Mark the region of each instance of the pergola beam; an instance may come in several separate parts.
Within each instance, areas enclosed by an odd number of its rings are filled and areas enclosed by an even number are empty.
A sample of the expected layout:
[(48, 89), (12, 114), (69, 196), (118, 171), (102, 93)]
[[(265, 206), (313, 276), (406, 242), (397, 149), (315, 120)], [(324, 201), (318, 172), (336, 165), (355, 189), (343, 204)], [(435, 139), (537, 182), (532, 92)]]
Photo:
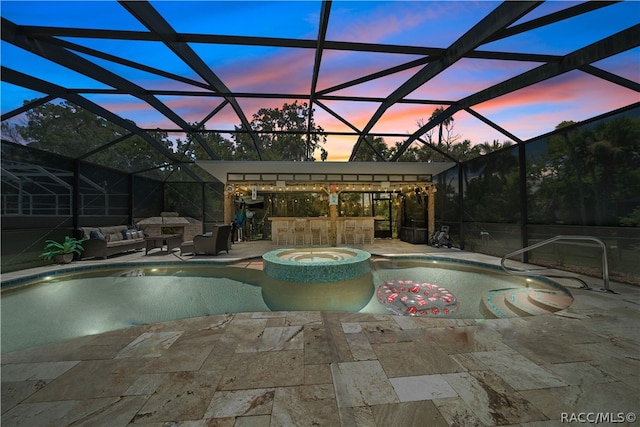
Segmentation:
[(629, 28), (568, 54), (559, 62), (545, 64), (483, 90), (458, 101), (461, 109), (484, 102), (565, 73), (601, 60), (614, 55), (640, 46), (640, 23)]
[(166, 78), (211, 91), (211, 86), (203, 82), (187, 78), (182, 76), (126, 59), (90, 48), (65, 40), (54, 38), (47, 39), (51, 44), (55, 44), (67, 49), (78, 52), (138, 70), (148, 73)]
[[(331, 6), (331, 0), (322, 1), (320, 9), (317, 38), (309, 39), (186, 33), (176, 32), (162, 15), (149, 2), (123, 1), (119, 3), (144, 25), (149, 31), (110, 30), (21, 25), (2, 19), (2, 39), (32, 53), (108, 85), (107, 89), (89, 88), (64, 88), (64, 94), (49, 93), (44, 97), (2, 115), (2, 120), (7, 120), (58, 97), (69, 99), (74, 94), (84, 99), (83, 94), (129, 95), (138, 98), (174, 122), (176, 128), (165, 127), (165, 132), (184, 132), (200, 144), (212, 159), (218, 158), (202, 137), (205, 123), (230, 104), (242, 123), (241, 127), (217, 132), (235, 134), (249, 134), (262, 160), (261, 144), (237, 102), (239, 98), (256, 99), (291, 99), (308, 100), (310, 111), (306, 129), (307, 142), (315, 135), (311, 128), (314, 106), (318, 105), (354, 132), (323, 131), (325, 135), (354, 135), (358, 137), (352, 152), (353, 158), (363, 140), (370, 145), (380, 159), (387, 160), (370, 142), (369, 136), (394, 136), (408, 138), (391, 160), (398, 158), (421, 133), (436, 127), (462, 109), (518, 143), (518, 138), (472, 109), (476, 105), (557, 75), (553, 70), (576, 69), (633, 91), (640, 92), (639, 83), (597, 67), (578, 56), (489, 51), (478, 49), (482, 44), (522, 34), (615, 4), (620, 1), (590, 1), (571, 6), (516, 24), (518, 18), (542, 2), (515, 2), (505, 1), (447, 48), (326, 40)], [(192, 44), (276, 47), (299, 49), (313, 49), (315, 54), (309, 92), (301, 94), (285, 93), (232, 92), (190, 46)], [(408, 95), (442, 72), (461, 58), (540, 63), (536, 68), (460, 100), (406, 99)], [(122, 40), (163, 42), (202, 79), (185, 77), (82, 45), (73, 43), (73, 38), (113, 41)], [(319, 90), (321, 60), (326, 51), (359, 52), (371, 54), (394, 54), (410, 56), (401, 64)], [(450, 106), (443, 113), (414, 133), (370, 133), (388, 109), (397, 104)], [(85, 55), (128, 67), (191, 86), (193, 90), (146, 89), (101, 67)], [(175, 111), (160, 101), (159, 96), (203, 97), (223, 101), (196, 124), (190, 125)], [(338, 91), (408, 70), (414, 67), (423, 67), (387, 97), (336, 95)], [(374, 102), (381, 105), (361, 130), (349, 123), (348, 116), (343, 117), (327, 106), (327, 101), (346, 102)], [(608, 56), (637, 47), (637, 43), (626, 43), (621, 50), (616, 45)], [(633, 37), (640, 41), (640, 32), (635, 25)], [(161, 130), (137, 128), (150, 133)], [(608, 51), (610, 45), (601, 45), (601, 49)], [(572, 60), (584, 65), (575, 67)], [(410, 60), (413, 54), (418, 58)]]

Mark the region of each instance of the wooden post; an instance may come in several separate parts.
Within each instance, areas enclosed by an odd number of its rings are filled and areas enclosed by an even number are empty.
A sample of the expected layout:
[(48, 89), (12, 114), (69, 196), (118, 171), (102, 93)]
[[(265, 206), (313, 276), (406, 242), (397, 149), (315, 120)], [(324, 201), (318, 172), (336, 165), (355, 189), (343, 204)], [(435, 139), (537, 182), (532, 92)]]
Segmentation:
[(435, 185), (430, 185), (428, 189), (428, 230), (427, 240), (428, 242), (435, 232), (435, 197), (436, 189)]
[(225, 224), (230, 224), (234, 219), (235, 210), (234, 203), (234, 196), (235, 196), (234, 192), (225, 191), (224, 195), (224, 199), (223, 214)]
[[(336, 248), (337, 244), (337, 204), (330, 204), (329, 209), (330, 218), (329, 241), (331, 246)], [(333, 193), (337, 198), (337, 193)]]

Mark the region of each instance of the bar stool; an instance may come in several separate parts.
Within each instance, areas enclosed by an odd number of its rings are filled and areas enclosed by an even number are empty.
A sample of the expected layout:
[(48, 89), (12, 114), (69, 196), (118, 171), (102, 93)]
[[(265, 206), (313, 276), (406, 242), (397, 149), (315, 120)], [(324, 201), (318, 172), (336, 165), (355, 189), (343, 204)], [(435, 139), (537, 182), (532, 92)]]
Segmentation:
[(343, 240), (345, 244), (349, 244), (349, 241), (351, 241), (351, 244), (355, 244), (356, 238), (356, 225), (354, 220), (345, 220), (344, 222), (343, 231), (343, 235), (344, 239)]
[[(326, 234), (326, 229), (324, 225), (324, 221), (316, 220), (311, 220), (310, 225), (311, 245), (315, 245), (317, 235), (317, 240), (319, 245), (322, 245), (322, 240), (323, 234)], [(325, 241), (329, 242), (328, 239), (325, 235)]]
[(289, 244), (288, 239), (288, 235), (290, 231), (288, 226), (286, 222), (278, 222), (278, 223), (276, 227), (276, 245), (280, 245), (281, 240), (284, 239), (286, 245), (288, 245)]
[(372, 224), (366, 223), (362, 226), (361, 230), (362, 236), (362, 242), (363, 244), (368, 243), (373, 244), (374, 229)]
[(297, 218), (294, 222), (294, 244), (298, 246), (298, 236), (301, 235), (302, 237), (302, 243), (304, 246), (305, 242), (306, 224), (306, 220), (304, 219)]

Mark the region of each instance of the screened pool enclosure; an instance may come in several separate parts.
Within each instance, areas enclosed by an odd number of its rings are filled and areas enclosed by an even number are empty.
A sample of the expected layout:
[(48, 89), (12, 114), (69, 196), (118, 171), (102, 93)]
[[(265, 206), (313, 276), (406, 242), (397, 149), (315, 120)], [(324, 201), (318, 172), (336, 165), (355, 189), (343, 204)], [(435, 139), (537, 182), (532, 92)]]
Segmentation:
[[(499, 256), (559, 234), (595, 236), (607, 244), (612, 279), (638, 282), (640, 250), (640, 61), (640, 2), (242, 2), (94, 2), (21, 2), (2, 3), (2, 272), (40, 265), (44, 240), (63, 238), (79, 226), (130, 225), (168, 211), (201, 222), (205, 231), (249, 207), (255, 217), (250, 239), (271, 239), (270, 218), (327, 216), (331, 192), (336, 188), (338, 216), (377, 218), (377, 237), (399, 239), (418, 245), (426, 245), (433, 230), (448, 225), (455, 247)], [(599, 274), (599, 248), (570, 249), (560, 245), (528, 253), (529, 262)], [(216, 161), (314, 163), (306, 173), (285, 165), (274, 173), (216, 174)], [(356, 163), (372, 165), (373, 172), (359, 172)], [(330, 172), (335, 163), (342, 163), (341, 173)]]

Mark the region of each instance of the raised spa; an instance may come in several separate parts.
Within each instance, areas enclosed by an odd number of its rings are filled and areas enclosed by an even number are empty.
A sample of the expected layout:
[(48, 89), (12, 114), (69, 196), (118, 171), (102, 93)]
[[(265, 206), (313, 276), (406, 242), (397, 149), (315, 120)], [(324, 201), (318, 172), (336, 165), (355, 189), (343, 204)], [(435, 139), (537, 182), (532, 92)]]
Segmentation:
[(352, 248), (310, 248), (308, 249), (281, 249), (268, 252), (263, 255), (263, 271), (267, 276), (280, 280), (301, 283), (322, 283), (356, 279), (370, 272), (370, 253)]

